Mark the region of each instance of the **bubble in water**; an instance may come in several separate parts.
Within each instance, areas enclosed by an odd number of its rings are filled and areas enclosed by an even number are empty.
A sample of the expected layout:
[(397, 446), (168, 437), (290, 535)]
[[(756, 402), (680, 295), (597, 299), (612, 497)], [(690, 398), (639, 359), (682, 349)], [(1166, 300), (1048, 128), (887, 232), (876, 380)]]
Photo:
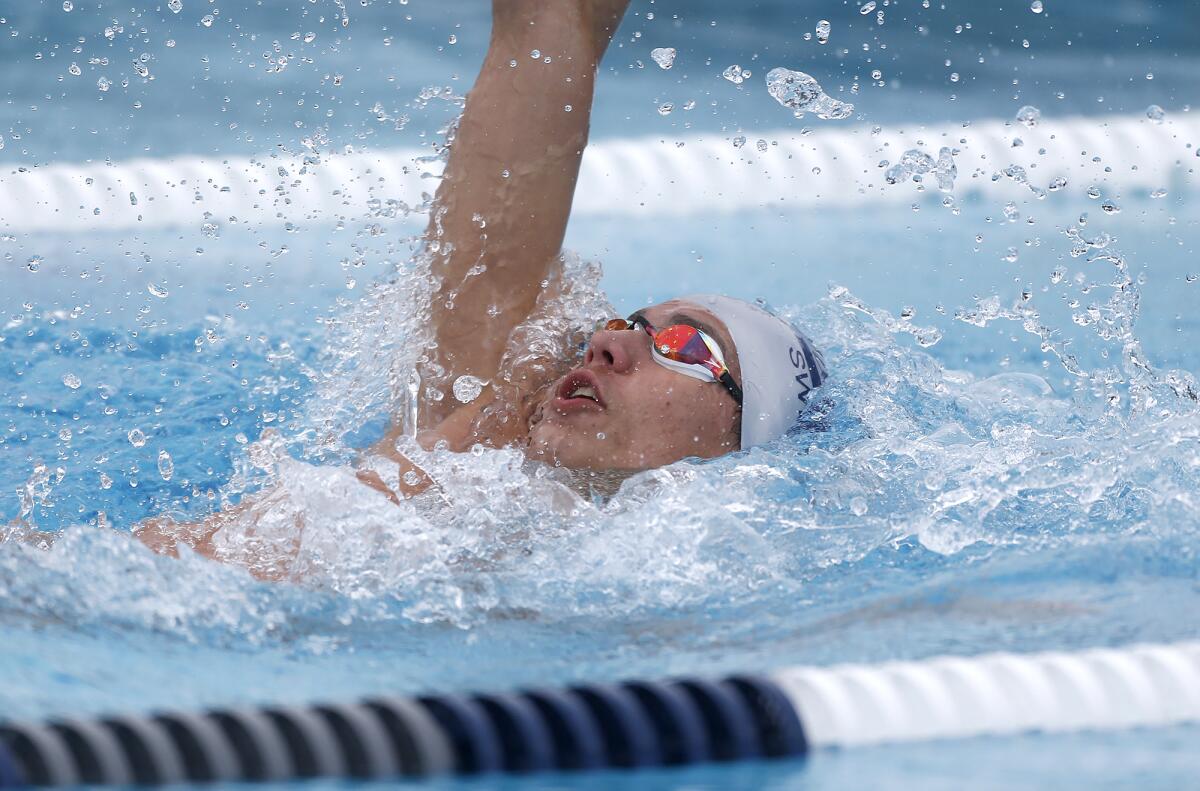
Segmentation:
[(160, 475), (164, 481), (169, 481), (173, 478), (174, 468), (172, 457), (166, 450), (160, 450), (157, 457), (157, 467)]
[(1038, 124), (1041, 114), (1039, 109), (1031, 105), (1024, 105), (1016, 112), (1015, 120), (1029, 128), (1033, 128)]
[(1009, 263), (1015, 263), (1019, 258), (1019, 253), (1016, 247), (1008, 247), (1006, 253), (1001, 259)]
[(68, 72), (73, 76), (81, 76), (81, 69), (76, 62), (72, 62), (68, 68)]
[(816, 37), (819, 44), (827, 44), (831, 31), (831, 23), (827, 20), (821, 20), (817, 23), (816, 30)]
[(768, 142), (764, 139), (758, 139), (756, 142), (756, 147), (758, 151), (762, 152), (766, 152), (768, 149)]
[(782, 105), (792, 110), (795, 117), (800, 118), (807, 112), (813, 112), (819, 118), (826, 120), (839, 120), (849, 117), (854, 108), (852, 104), (839, 101), (828, 96), (814, 78), (805, 73), (778, 67), (766, 74), (767, 91)]
[(1030, 5), (1030, 9), (1033, 13), (1038, 14), (1043, 13), (1044, 7), (1042, 0), (1033, 0)]
[(469, 375), (462, 375), (456, 379), (453, 385), (453, 393), (455, 398), (462, 403), (470, 403), (474, 401), (479, 397), (486, 382), (479, 378)]
[(661, 68), (665, 70), (671, 68), (677, 53), (675, 48), (668, 47), (652, 48), (651, 55), (651, 59)]
[(106, 473), (101, 472), (99, 479), (99, 485), (102, 490), (106, 490), (111, 488), (113, 481)]
[(1056, 177), (1048, 184), (1047, 189), (1051, 191), (1057, 191), (1067, 187), (1067, 180), (1062, 177)]
[(201, 18), (201, 24), (206, 27), (211, 27), (214, 21), (214, 16), (210, 14), (207, 14)]
[(108, 91), (111, 86), (111, 82), (107, 77), (101, 76), (97, 81), (97, 87), (100, 91), (104, 92)]
[(220, 229), (218, 224), (210, 221), (202, 224), (200, 230), (202, 235), (209, 238), (215, 238), (219, 237), (219, 231)]
[(174, 13), (176, 14), (180, 13), (183, 8), (182, 0), (169, 0), (167, 4), (168, 8)]
[(74, 8), (73, 2), (70, 0), (63, 0), (62, 7), (64, 12), (71, 12)]
[(1164, 197), (1168, 194), (1167, 190), (1163, 188), (1157, 188), (1150, 192), (1150, 197), (1156, 199)]
[(26, 264), (27, 270), (31, 272), (37, 272), (40, 268), (43, 258), (37, 254), (28, 258)]
[(134, 428), (128, 432), (127, 437), (129, 442), (136, 448), (142, 448), (146, 443), (147, 439), (143, 431), (138, 428)]
[(1002, 211), (1006, 219), (1010, 222), (1014, 222), (1020, 218), (1020, 213), (1015, 203), (1010, 201), (1011, 202), (1006, 203)]
[(746, 136), (740, 135), (733, 138), (732, 142), (735, 148), (740, 148), (744, 146), (747, 141)]
[(664, 116), (668, 115), (672, 112), (674, 108), (674, 104), (671, 102), (664, 102), (658, 106), (657, 110), (660, 115)]
[(82, 383), (79, 377), (73, 373), (67, 373), (62, 377), (62, 381), (65, 386), (73, 390), (77, 390), (81, 387)]
[(415, 470), (408, 470), (403, 474), (402, 479), (405, 484), (411, 487), (417, 485), (420, 481), (420, 476)]
[(165, 298), (169, 295), (169, 291), (165, 286), (152, 282), (147, 285), (147, 290), (151, 295), (161, 299)]
[(1165, 118), (1165, 112), (1162, 107), (1155, 104), (1152, 104), (1146, 108), (1146, 117), (1154, 123), (1162, 123)]
[(859, 8), (859, 13), (863, 15), (867, 15), (876, 9), (876, 4), (875, 0), (869, 0), (865, 3)]
[(1101, 205), (1101, 209), (1108, 214), (1118, 214), (1121, 210), (1119, 206), (1110, 200), (1106, 200)]
[(735, 84), (742, 84), (746, 78), (751, 77), (751, 70), (743, 70), (738, 64), (734, 64), (727, 67), (722, 73), (722, 77)]

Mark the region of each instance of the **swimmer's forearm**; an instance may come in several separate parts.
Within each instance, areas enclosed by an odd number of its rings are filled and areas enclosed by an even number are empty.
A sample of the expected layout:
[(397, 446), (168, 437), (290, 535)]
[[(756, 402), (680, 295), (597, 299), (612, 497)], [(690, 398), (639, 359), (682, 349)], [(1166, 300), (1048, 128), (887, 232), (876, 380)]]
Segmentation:
[(486, 380), (494, 377), (510, 331), (532, 311), (551, 262), (560, 250), (588, 130), (596, 67), (628, 0), (495, 0), (492, 40), (479, 76), (471, 91), (446, 168), (427, 236), (441, 243), (434, 270), (444, 281), (431, 307), (441, 364), (456, 375), (470, 374)]

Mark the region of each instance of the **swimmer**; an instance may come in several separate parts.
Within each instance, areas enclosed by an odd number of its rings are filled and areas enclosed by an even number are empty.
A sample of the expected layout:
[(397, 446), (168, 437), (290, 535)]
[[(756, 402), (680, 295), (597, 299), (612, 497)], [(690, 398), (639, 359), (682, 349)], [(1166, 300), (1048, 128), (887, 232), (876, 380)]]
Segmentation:
[[(513, 331), (530, 315), (559, 258), (588, 131), (598, 65), (630, 0), (494, 0), (490, 46), (454, 137), (425, 238), (440, 287), (431, 300), (432, 368), (494, 384)], [(773, 440), (791, 429), (808, 396), (826, 377), (821, 355), (796, 328), (754, 305), (720, 295), (691, 295), (646, 307), (627, 317), (600, 317), (579, 365), (548, 381), (518, 381), (515, 395), (489, 384), (467, 405), (448, 398), (422, 404), (418, 440), (427, 450), (439, 445), (460, 453), (476, 445), (523, 448), (528, 458), (580, 470), (644, 471), (690, 457), (711, 458)], [(246, 510), (270, 508), (269, 492), (193, 526), (151, 519), (134, 532), (155, 551), (173, 553), (179, 540), (211, 556), (213, 533)], [(400, 466), (384, 478), (377, 463), (359, 471), (359, 479), (397, 503), (431, 485), (427, 475), (395, 449), (402, 430), (397, 425), (367, 455)]]

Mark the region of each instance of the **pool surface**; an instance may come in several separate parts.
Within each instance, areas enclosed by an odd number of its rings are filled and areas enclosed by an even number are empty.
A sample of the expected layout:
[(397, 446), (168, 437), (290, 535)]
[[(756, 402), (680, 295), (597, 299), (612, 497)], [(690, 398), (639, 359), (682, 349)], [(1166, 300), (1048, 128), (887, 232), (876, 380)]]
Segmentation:
[[(864, 15), (857, 4), (634, 2), (600, 79), (593, 137), (597, 147), (644, 140), (646, 163), (720, 138), (730, 161), (773, 190), (770, 152), (792, 140), (823, 162), (799, 197), (765, 206), (711, 192), (711, 210), (590, 206), (567, 231), (573, 294), (560, 313), (582, 328), (610, 303), (621, 312), (696, 289), (765, 299), (803, 326), (825, 351), (832, 376), (793, 437), (715, 461), (677, 463), (600, 492), (506, 451), (421, 456), (445, 494), (393, 506), (354, 482), (349, 460), (387, 425), (414, 331), (403, 307), (418, 287), (412, 253), (425, 216), (387, 204), (435, 180), (382, 186), (360, 205), (330, 194), (330, 209), (283, 218), (274, 206), (231, 219), (193, 183), (177, 185), (190, 204), (163, 214), (144, 192), (129, 223), (79, 201), (61, 211), (31, 196), (22, 228), (0, 215), (0, 521), (21, 516), (56, 538), (52, 550), (0, 544), (0, 709), (11, 718), (485, 689), (990, 652), (1073, 649), (1195, 639), (1200, 631), (1200, 352), (1196, 100), (1200, 11), (1187, 2), (996, 4), (889, 2)], [(340, 157), (386, 151), (425, 153), (466, 92), (487, 40), (486, 2), (214, 4), (185, 0), (178, 15), (164, 5), (29, 3), (3, 14), (0, 176), (11, 186), (58, 166), (114, 172), (147, 158), (169, 179), (173, 161), (254, 159), (273, 175), (283, 156), (318, 170)], [(806, 761), (573, 777), (429, 781), (427, 788), (934, 788), (1184, 788), (1200, 770), (1196, 725), (1135, 732), (981, 739), (821, 753)], [(304, 582), (268, 584), (198, 557), (158, 558), (124, 534), (150, 515), (199, 516), (269, 483), (287, 493), (273, 541), (302, 518)], [(883, 180), (863, 192), (829, 176), (873, 135), (960, 127), (967, 136), (993, 123), (1006, 159), (959, 170), (954, 192)], [(810, 72), (856, 112), (844, 122), (794, 118), (768, 95), (761, 77), (777, 65)], [(1117, 124), (1178, 131), (1157, 183), (1138, 181), (1156, 150), (1094, 160)], [(1066, 122), (1094, 137), (1084, 152), (1043, 157), (1025, 186), (1002, 171), (1035, 155), (1035, 135)], [(803, 38), (823, 16), (833, 24), (828, 45)], [(648, 57), (657, 45), (679, 49), (669, 72)], [(1064, 163), (1080, 175), (1052, 190), (1049, 169)], [(735, 62), (755, 73), (740, 86), (720, 77)], [(1036, 130), (1014, 120), (1022, 105), (1041, 108)]]

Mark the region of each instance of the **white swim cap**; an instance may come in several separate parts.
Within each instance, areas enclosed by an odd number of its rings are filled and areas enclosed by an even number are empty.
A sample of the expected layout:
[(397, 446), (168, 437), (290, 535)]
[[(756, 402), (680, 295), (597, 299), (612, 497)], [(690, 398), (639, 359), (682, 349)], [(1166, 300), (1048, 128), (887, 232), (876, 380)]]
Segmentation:
[(822, 384), (827, 376), (823, 358), (807, 338), (787, 321), (743, 300), (717, 295), (692, 295), (680, 298), (705, 308), (723, 322), (730, 333), (739, 363), (743, 396), (741, 434), (741, 449), (767, 442), (784, 434), (793, 426), (804, 407), (808, 394)]

